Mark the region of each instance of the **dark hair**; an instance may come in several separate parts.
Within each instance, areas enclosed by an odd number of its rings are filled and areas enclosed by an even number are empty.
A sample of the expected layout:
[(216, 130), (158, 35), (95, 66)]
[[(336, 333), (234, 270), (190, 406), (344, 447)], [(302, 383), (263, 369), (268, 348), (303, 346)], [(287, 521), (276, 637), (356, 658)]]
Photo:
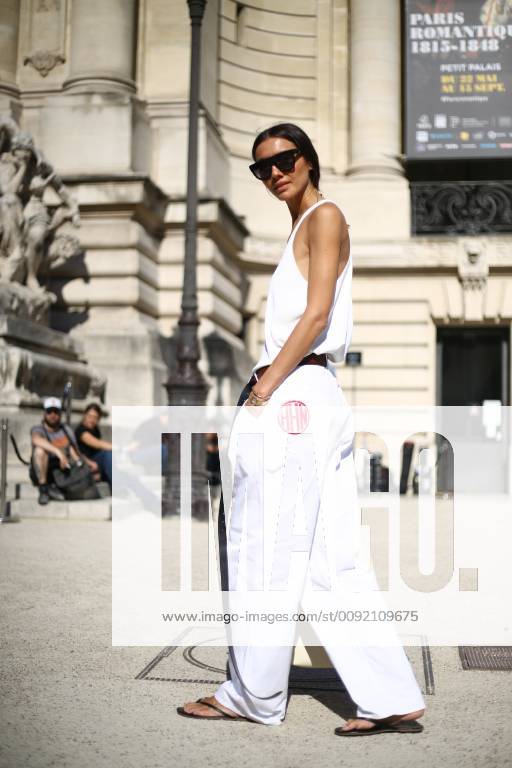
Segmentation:
[(87, 405), (84, 410), (84, 414), (85, 414), (92, 410), (96, 412), (100, 417), (103, 415), (101, 407), (97, 404), (93, 402)]
[(294, 143), (297, 148), (300, 149), (303, 156), (312, 166), (309, 172), (310, 180), (318, 190), (320, 178), (320, 169), (318, 155), (308, 135), (298, 126), (292, 123), (281, 123), (272, 126), (260, 132), (254, 141), (252, 149), (252, 154), (253, 160), (256, 160), (255, 154), (257, 146), (267, 139), (276, 137), (285, 138)]

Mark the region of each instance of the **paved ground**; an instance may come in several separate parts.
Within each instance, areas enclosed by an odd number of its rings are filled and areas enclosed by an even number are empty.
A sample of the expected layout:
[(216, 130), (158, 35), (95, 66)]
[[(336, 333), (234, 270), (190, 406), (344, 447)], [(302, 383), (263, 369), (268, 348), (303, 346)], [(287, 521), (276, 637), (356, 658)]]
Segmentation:
[[(25, 519), (20, 523), (0, 527), (0, 588), (4, 634), (1, 647), (0, 736), (0, 766), (12, 768), (66, 767), (150, 768), (219, 766), (290, 768), (301, 766), (371, 766), (377, 768), (452, 766), (473, 768), (512, 766), (512, 673), (462, 671), (456, 648), (432, 648), (436, 695), (428, 697), (424, 733), (414, 736), (385, 735), (344, 740), (332, 734), (347, 706), (340, 694), (291, 695), (286, 723), (275, 728), (242, 723), (192, 721), (176, 716), (175, 706), (213, 691), (215, 685), (134, 679), (161, 648), (111, 648), (111, 604), (111, 524), (99, 521)], [(181, 650), (165, 660), (165, 676), (181, 677), (186, 661)], [(216, 678), (216, 672), (203, 672), (190, 665), (190, 677)], [(222, 667), (222, 649), (216, 649), (217, 666)], [(173, 520), (165, 523), (171, 535)]]

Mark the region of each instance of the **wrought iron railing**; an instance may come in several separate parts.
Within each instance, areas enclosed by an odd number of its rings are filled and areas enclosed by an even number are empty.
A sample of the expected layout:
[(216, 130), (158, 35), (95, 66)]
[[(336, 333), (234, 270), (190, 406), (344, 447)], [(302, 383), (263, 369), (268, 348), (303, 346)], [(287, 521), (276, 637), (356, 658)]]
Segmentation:
[(470, 235), (512, 233), (512, 182), (501, 181), (453, 182), (446, 181), (430, 182), (410, 182), (411, 198), (412, 233), (417, 235), (430, 234), (465, 234)]

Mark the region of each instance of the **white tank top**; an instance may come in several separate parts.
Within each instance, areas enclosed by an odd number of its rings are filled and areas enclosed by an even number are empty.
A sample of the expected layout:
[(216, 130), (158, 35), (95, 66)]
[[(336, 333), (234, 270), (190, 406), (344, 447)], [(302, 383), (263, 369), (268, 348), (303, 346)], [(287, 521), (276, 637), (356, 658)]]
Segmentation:
[[(339, 208), (333, 200), (321, 199), (304, 211), (295, 225), (279, 262), (270, 280), (265, 317), (265, 341), (261, 356), (252, 370), (271, 363), (277, 355), (306, 309), (308, 282), (300, 272), (293, 253), (293, 244), (296, 233), (303, 219), (318, 206), (326, 202), (332, 202)], [(350, 253), (342, 273), (337, 278), (334, 297), (326, 328), (316, 339), (307, 353), (325, 353), (329, 361), (338, 362), (343, 361), (350, 344), (353, 326), (352, 313), (352, 257)]]

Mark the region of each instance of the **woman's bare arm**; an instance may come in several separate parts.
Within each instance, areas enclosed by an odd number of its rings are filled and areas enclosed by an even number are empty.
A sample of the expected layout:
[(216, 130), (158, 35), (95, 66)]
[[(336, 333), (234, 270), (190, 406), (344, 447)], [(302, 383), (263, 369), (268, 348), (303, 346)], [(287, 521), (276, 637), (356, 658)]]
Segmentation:
[(112, 444), (108, 441), (103, 440), (97, 438), (89, 432), (85, 431), (80, 435), (80, 441), (84, 443), (95, 450), (112, 450)]
[(274, 360), (252, 389), (263, 398), (272, 393), (310, 350), (313, 343), (326, 328), (333, 301), (340, 263), (341, 246), (348, 233), (346, 221), (340, 210), (333, 205), (323, 204), (309, 215), (309, 256), (307, 305), (304, 313)]

